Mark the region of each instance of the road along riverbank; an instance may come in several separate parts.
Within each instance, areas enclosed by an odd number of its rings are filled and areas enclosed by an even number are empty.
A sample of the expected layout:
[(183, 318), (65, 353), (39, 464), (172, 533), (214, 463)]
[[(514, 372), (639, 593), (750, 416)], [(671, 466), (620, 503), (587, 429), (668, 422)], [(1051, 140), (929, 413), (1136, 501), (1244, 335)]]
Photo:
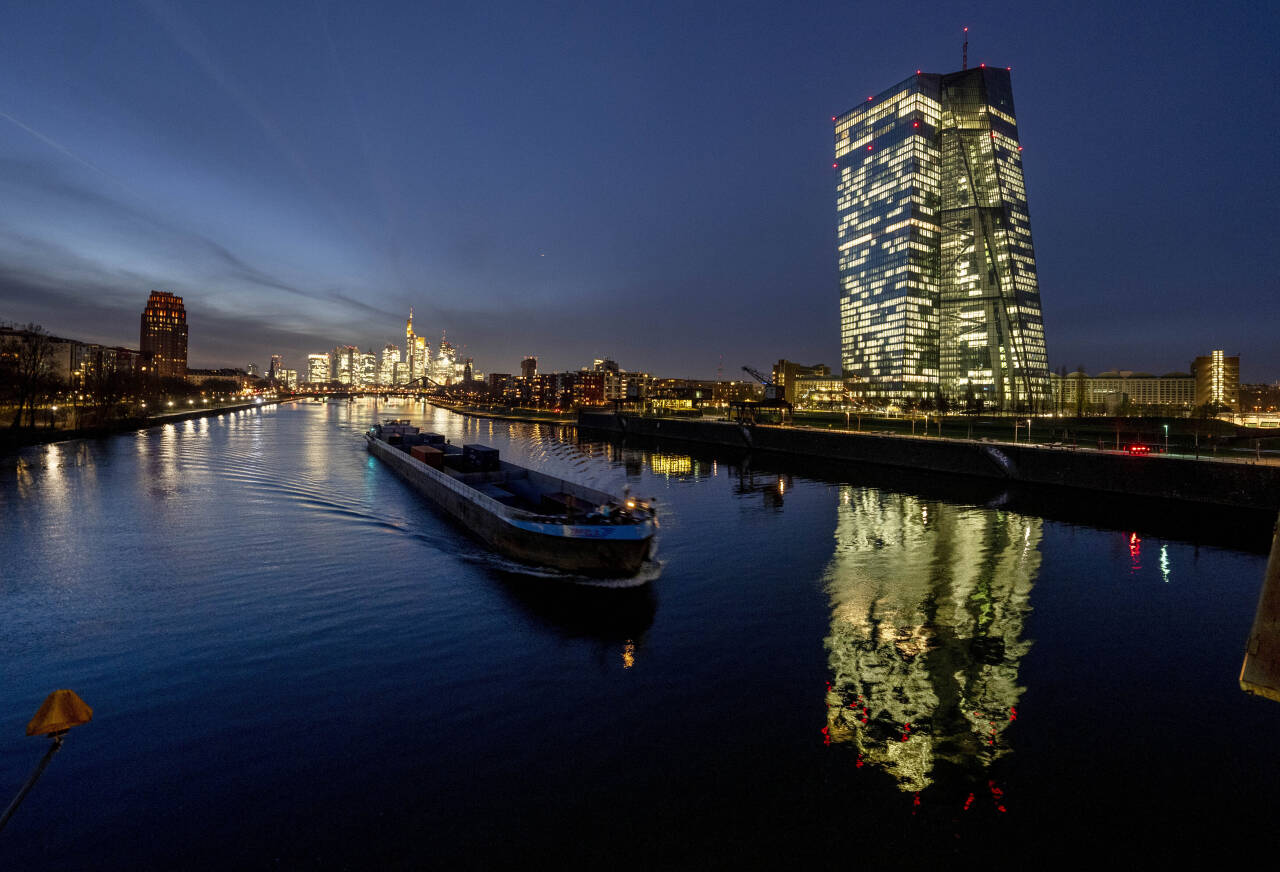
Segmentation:
[(857, 463), (874, 464), (1083, 491), (1270, 512), (1273, 517), (1280, 508), (1280, 465), (1254, 464), (1168, 455), (1133, 456), (1125, 452), (1018, 443), (869, 433), (666, 417), (655, 417), (583, 411), (577, 422), (581, 429), (627, 436), (667, 439), (741, 449)]

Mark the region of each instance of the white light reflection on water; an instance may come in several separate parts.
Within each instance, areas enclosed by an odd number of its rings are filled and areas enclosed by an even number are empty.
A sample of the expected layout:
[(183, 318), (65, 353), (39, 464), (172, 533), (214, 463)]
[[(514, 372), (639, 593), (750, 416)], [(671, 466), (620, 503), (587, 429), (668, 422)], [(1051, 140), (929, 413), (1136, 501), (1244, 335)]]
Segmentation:
[(1032, 645), (1022, 638), (1031, 590), (1039, 569), (1040, 521), (1004, 512), (959, 507), (900, 494), (842, 487), (838, 502), (835, 552), (826, 574), (833, 621), (826, 641), (831, 671), (827, 695), (827, 741), (854, 747), (859, 762), (890, 773), (904, 792), (920, 792), (934, 783), (934, 768), (942, 760), (983, 773), (1010, 749), (1002, 734), (1013, 721), (1023, 688), (1018, 685), (1019, 664)]

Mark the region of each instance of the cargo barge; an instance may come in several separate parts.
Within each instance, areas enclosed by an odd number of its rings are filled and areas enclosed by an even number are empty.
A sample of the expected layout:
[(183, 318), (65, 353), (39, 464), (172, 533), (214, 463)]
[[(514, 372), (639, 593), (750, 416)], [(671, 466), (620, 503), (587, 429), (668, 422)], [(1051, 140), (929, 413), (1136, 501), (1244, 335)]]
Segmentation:
[(635, 575), (651, 554), (657, 523), (653, 505), (636, 499), (615, 500), (610, 494), (500, 460), (498, 450), (482, 445), (451, 446), (440, 434), (424, 433), (404, 420), (372, 426), (365, 436), (369, 452), (387, 464), (398, 475), (495, 551), (522, 563), (551, 568), (578, 575), (598, 577), (625, 577)]

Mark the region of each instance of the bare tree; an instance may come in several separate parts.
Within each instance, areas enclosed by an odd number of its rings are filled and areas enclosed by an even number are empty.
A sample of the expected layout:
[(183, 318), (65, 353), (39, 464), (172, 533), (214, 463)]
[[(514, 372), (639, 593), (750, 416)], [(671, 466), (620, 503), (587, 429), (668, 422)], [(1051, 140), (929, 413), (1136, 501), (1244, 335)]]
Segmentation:
[(54, 380), (52, 372), (53, 346), (50, 335), (39, 325), (31, 323), (21, 327), (10, 328), (0, 343), (0, 382), (16, 410), (10, 428), (21, 428), (25, 412), (30, 426), (35, 427), (36, 400), (51, 388)]

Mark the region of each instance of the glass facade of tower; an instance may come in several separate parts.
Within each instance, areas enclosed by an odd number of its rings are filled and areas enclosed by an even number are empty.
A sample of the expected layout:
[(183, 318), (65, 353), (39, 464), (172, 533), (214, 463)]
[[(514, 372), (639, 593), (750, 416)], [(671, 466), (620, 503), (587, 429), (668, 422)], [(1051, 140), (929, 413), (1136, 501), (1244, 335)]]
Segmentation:
[(1040, 304), (1009, 74), (1006, 70), (980, 68), (946, 75), (917, 74), (835, 119), (835, 159), (840, 175), (837, 190), (842, 365), (845, 377), (856, 380), (856, 392), (872, 401), (920, 401), (942, 396), (951, 403), (974, 402), (996, 409), (1033, 408), (1048, 401), (1049, 387)]

